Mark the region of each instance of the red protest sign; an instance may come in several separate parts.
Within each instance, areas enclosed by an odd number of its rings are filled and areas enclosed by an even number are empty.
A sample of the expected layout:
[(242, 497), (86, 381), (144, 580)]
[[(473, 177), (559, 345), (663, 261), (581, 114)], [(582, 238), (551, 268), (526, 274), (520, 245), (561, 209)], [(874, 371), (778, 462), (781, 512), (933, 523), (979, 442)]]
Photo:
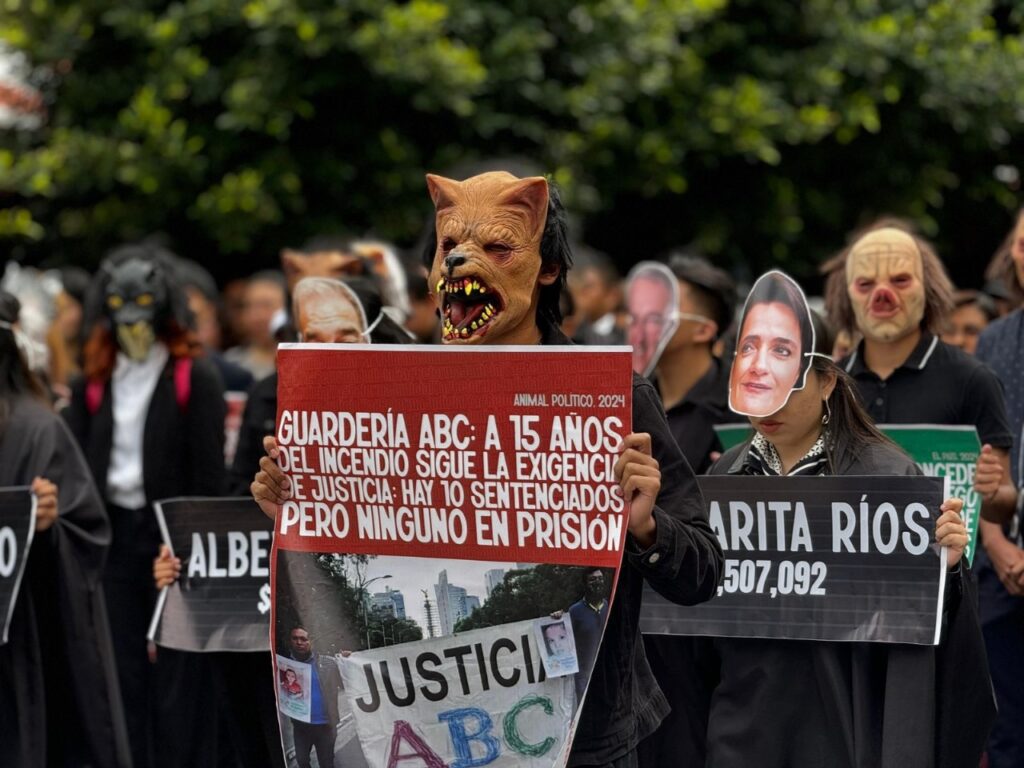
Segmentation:
[(316, 712), (315, 697), (299, 716), (290, 708), (282, 729), (303, 735), (317, 723), (353, 722), (355, 729), (341, 729), (336, 750), (381, 768), (406, 755), (446, 764), (468, 753), (493, 766), (554, 766), (568, 752), (575, 717), (582, 700), (607, 616), (625, 540), (628, 512), (612, 475), (621, 439), (631, 431), (632, 362), (627, 349), (399, 347), (287, 345), (280, 348), (277, 441), (294, 492), (277, 518), (273, 555), (274, 639), (280, 657), (316, 665), (324, 700), (340, 697), (342, 712)]

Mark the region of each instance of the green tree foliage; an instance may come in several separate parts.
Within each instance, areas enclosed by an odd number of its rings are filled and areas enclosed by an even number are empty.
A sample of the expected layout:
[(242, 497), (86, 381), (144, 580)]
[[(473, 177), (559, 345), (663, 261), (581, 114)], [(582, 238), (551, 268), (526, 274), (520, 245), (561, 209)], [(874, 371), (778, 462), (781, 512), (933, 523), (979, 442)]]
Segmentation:
[(6, 0), (0, 13), (0, 40), (27, 52), (36, 64), (58, 73), (46, 129), (0, 139), (0, 241), (30, 256), (54, 254), (88, 264), (116, 241), (162, 230), (180, 250), (201, 258), (223, 258), (221, 274), (246, 271), (317, 231), (369, 231), (407, 243), (415, 239), (429, 210), (422, 174), (493, 157), (527, 157), (562, 185), (592, 244), (612, 252), (623, 265), (690, 241), (714, 257), (754, 269), (777, 263), (805, 275), (862, 220), (884, 210), (912, 217), (958, 259), (985, 257), (1001, 237), (1016, 201), (1012, 167), (997, 181), (993, 171), (1018, 153), (1024, 71), (1018, 11), (984, 0), (805, 0), (801, 3), (730, 0), (182, 0), (168, 3), (139, 0)]
[(506, 573), (503, 582), (495, 588), (483, 606), (456, 624), (455, 631), (460, 632), (541, 617), (557, 611), (563, 611), (580, 599), (583, 593), (582, 579), (583, 567), (542, 564), (526, 570), (514, 570)]

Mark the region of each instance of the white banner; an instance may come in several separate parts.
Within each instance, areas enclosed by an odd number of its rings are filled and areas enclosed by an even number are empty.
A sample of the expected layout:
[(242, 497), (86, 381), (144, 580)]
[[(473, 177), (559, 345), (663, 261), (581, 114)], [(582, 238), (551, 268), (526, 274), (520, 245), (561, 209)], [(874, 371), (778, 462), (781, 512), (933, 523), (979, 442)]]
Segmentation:
[(547, 651), (537, 645), (538, 625), (553, 623), (549, 618), (535, 621), (522, 621), (438, 638), (355, 653), (340, 660), (346, 701), (354, 716), (362, 749), (370, 768), (394, 768), (417, 758), (417, 765), (438, 768), (454, 765), (485, 765), (489, 768), (548, 768), (565, 763), (574, 705), (573, 675), (551, 678), (545, 672), (545, 660)]

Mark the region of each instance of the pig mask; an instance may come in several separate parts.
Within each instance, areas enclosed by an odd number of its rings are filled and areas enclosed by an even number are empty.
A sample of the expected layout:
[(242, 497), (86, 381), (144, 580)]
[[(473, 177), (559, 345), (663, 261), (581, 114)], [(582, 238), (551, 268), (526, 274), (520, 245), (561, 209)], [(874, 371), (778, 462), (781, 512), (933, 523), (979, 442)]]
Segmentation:
[(427, 175), (428, 187), (436, 208), (436, 248), (428, 283), (438, 302), (442, 318), (442, 338), (445, 343), (470, 344), (519, 344), (536, 342), (538, 337), (536, 316), (540, 287), (555, 283), (559, 277), (559, 266), (543, 266), (540, 248), (547, 218), (549, 198), (547, 182), (543, 177), (518, 178), (506, 172), (488, 172), (461, 182), (433, 175)]
[(845, 267), (847, 289), (859, 330), (866, 338), (887, 344), (901, 339), (920, 327), (925, 311), (925, 292), (922, 257), (913, 236), (894, 228), (883, 228), (869, 233), (855, 243), (850, 250)]

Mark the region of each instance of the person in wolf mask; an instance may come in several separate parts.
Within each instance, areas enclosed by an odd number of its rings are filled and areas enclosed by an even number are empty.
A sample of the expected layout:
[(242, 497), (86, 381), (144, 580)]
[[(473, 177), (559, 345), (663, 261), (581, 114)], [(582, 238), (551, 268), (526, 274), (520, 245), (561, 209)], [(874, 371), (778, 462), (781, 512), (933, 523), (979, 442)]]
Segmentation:
[[(717, 588), (723, 555), (711, 530), (694, 474), (673, 440), (653, 385), (636, 375), (633, 379), (633, 434), (626, 437), (614, 472), (625, 497), (631, 501), (626, 552), (615, 601), (611, 608), (578, 725), (569, 765), (626, 768), (636, 765), (636, 745), (665, 715), (669, 706), (654, 681), (645, 658), (639, 630), (639, 613), (644, 580), (667, 598), (684, 605), (708, 600)], [(561, 320), (559, 301), (571, 263), (565, 213), (556, 191), (542, 177), (518, 178), (504, 172), (489, 172), (461, 182), (429, 174), (426, 181), (436, 209), (436, 248), (429, 256), (429, 286), (437, 299), (444, 343), (466, 345), (562, 345), (571, 343), (558, 328)], [(250, 491), (266, 514), (275, 517), (290, 491), (288, 480), (276, 463), (278, 448), (270, 436)]]
[(149, 244), (120, 247), (105, 261), (90, 288), (86, 303), (83, 377), (73, 383), (71, 403), (63, 414), (88, 460), (96, 485), (107, 506), (113, 534), (104, 580), (112, 634), (134, 765), (208, 765), (216, 756), (214, 703), (208, 696), (192, 695), (209, 677), (206, 659), (163, 649), (155, 666), (148, 658), (146, 634), (157, 596), (149, 572), (161, 539), (151, 505), (155, 500), (187, 495), (214, 496), (222, 493), (225, 481), (223, 450), (225, 407), (221, 379), (211, 364), (200, 355), (185, 294), (174, 278), (173, 255)]

